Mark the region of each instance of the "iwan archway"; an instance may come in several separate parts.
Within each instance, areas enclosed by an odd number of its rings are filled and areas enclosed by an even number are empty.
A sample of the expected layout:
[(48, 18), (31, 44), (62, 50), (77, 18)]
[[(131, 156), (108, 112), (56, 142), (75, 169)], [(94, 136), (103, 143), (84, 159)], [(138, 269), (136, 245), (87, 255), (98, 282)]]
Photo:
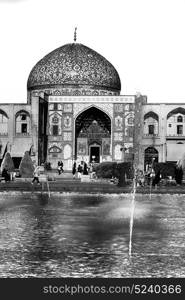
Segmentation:
[(88, 162), (93, 162), (97, 163), (111, 159), (111, 119), (106, 113), (99, 109), (93, 106), (87, 109), (78, 115), (75, 122), (75, 158), (78, 160), (82, 160)]

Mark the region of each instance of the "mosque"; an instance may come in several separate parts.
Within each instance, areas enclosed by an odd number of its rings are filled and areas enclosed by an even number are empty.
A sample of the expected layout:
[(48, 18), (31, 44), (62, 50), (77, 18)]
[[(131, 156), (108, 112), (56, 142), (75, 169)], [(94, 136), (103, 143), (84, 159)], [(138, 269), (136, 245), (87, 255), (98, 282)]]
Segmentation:
[(185, 152), (185, 103), (147, 103), (147, 97), (140, 94), (134, 95), (121, 95), (121, 81), (118, 73), (112, 64), (105, 58), (95, 51), (84, 45), (76, 42), (76, 37), (73, 43), (69, 43), (54, 50), (41, 59), (30, 72), (27, 83), (27, 103), (14, 104), (0, 103), (0, 163), (7, 151), (11, 154), (17, 169), (26, 150), (30, 152), (31, 158), (39, 164), (50, 161), (52, 168), (56, 168), (58, 160), (63, 160), (65, 170), (71, 170), (74, 160), (100, 163), (98, 162), (113, 161), (119, 162), (128, 161), (134, 161), (142, 170), (154, 159), (158, 162), (174, 161), (180, 160)]

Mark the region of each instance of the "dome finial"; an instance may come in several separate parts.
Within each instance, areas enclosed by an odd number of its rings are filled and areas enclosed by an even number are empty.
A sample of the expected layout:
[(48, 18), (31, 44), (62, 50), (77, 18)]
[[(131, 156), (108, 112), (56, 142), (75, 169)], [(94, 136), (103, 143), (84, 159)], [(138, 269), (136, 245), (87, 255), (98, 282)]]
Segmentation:
[(74, 36), (74, 42), (76, 42), (77, 38), (77, 27), (75, 27)]

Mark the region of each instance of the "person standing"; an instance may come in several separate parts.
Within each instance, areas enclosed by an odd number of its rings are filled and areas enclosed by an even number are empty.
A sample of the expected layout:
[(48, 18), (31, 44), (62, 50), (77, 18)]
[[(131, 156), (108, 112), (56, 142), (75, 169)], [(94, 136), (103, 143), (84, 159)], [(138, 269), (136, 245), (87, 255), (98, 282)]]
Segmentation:
[(6, 178), (5, 179), (5, 182), (9, 182), (10, 180), (10, 175), (7, 169), (6, 168), (5, 166), (2, 172), (2, 177)]
[(88, 171), (87, 164), (85, 161), (84, 164), (83, 175), (88, 175)]
[(81, 178), (81, 176), (82, 170), (83, 170), (81, 165), (79, 163), (78, 167), (77, 172), (78, 170), (78, 178), (82, 179)]
[(63, 166), (63, 161), (61, 159), (60, 164), (60, 169), (62, 173), (64, 173)]
[(60, 161), (58, 161), (58, 165), (57, 169), (58, 171), (58, 175), (62, 174), (61, 173), (61, 170)]
[(160, 182), (161, 178), (161, 174), (159, 169), (158, 171), (153, 179), (152, 183), (152, 187), (153, 186), (157, 187), (157, 184)]
[(76, 175), (76, 160), (73, 164), (72, 172), (73, 176), (73, 179), (75, 179)]

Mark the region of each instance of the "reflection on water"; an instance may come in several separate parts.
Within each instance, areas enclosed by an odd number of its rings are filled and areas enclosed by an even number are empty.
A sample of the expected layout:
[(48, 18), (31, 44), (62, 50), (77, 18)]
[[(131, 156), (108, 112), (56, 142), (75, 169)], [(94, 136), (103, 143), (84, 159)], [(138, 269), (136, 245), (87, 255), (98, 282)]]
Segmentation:
[(7, 193), (1, 193), (0, 198), (0, 277), (104, 277), (185, 277), (184, 261), (185, 255), (185, 203), (182, 195), (152, 195), (152, 202), (147, 195), (136, 195), (136, 203), (134, 215), (132, 254), (131, 261), (128, 254), (129, 239), (130, 195), (94, 195), (52, 194), (49, 202), (47, 194), (40, 195), (38, 194), (32, 195), (28, 193), (11, 195)]

